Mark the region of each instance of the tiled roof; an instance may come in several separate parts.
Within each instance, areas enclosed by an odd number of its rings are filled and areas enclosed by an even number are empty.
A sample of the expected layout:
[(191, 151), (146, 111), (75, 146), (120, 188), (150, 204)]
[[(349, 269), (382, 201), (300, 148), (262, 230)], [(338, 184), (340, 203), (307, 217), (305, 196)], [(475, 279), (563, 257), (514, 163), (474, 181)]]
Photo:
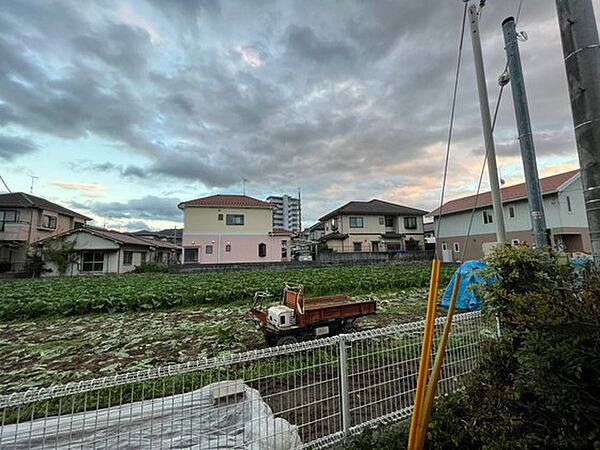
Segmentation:
[(322, 223), (330, 218), (342, 214), (346, 215), (351, 214), (378, 215), (414, 215), (421, 216), (427, 214), (427, 212), (422, 210), (405, 206), (384, 201), (376, 199), (374, 199), (367, 202), (363, 201), (352, 201), (340, 207), (319, 219)]
[(293, 235), (293, 232), (290, 230), (284, 228), (280, 228), (276, 227), (278, 228), (273, 228), (272, 234), (281, 235)]
[(243, 195), (227, 195), (220, 194), (186, 201), (179, 203), (178, 207), (182, 209), (186, 207), (204, 206), (213, 207), (233, 207), (256, 208), (267, 208), (271, 209), (274, 207), (270, 203), (247, 196)]
[(33, 195), (21, 192), (17, 192), (11, 193), (0, 194), (0, 207), (19, 208), (37, 208), (55, 212), (64, 215), (71, 216), (87, 220), (92, 220), (91, 218), (40, 197), (34, 196)]
[[(562, 185), (569, 181), (579, 173), (579, 169), (570, 171), (539, 179), (540, 183), (542, 194), (548, 194), (556, 192)], [(464, 197), (446, 202), (443, 206), (442, 211), (443, 215), (466, 210), (472, 209), (475, 204), (476, 199), (476, 195)], [(501, 189), (502, 202), (505, 203), (526, 198), (527, 194), (525, 182), (519, 184), (507, 187)], [(483, 207), (492, 205), (491, 192), (488, 191), (480, 194), (477, 200), (477, 207)], [(439, 215), (439, 208), (437, 208), (429, 214), (433, 216)]]
[(348, 234), (344, 234), (339, 232), (333, 232), (323, 236), (319, 239), (319, 241), (326, 242), (330, 240), (344, 240), (348, 238)]
[(41, 240), (43, 241), (50, 240), (59, 237), (81, 232), (85, 232), (123, 245), (131, 245), (149, 247), (155, 247), (173, 249), (179, 249), (180, 247), (174, 244), (167, 242), (148, 238), (148, 239), (131, 235), (131, 234), (119, 232), (114, 230), (109, 230), (97, 227), (87, 226), (75, 229)]

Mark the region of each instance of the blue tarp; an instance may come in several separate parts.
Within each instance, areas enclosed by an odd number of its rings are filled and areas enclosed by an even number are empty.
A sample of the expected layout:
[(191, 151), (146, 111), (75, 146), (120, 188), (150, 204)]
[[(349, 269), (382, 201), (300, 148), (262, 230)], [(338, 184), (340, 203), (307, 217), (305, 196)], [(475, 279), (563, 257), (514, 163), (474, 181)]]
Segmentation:
[(486, 263), (476, 260), (471, 260), (463, 263), (454, 273), (444, 293), (441, 305), (443, 307), (449, 307), (452, 294), (457, 274), (460, 270), (461, 276), (461, 280), (456, 304), (456, 308), (473, 311), (481, 309), (482, 297), (478, 295), (477, 288), (472, 286), (491, 282), (488, 277), (487, 280), (481, 272), (488, 267)]

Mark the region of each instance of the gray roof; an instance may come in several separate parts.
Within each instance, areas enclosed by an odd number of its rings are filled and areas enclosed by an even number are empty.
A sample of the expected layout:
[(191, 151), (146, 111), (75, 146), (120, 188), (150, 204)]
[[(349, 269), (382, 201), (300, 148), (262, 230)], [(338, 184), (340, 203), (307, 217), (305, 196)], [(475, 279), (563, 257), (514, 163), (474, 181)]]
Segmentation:
[(21, 192), (16, 192), (14, 193), (10, 193), (0, 194), (0, 208), (37, 208), (52, 211), (64, 215), (76, 217), (86, 220), (92, 220), (91, 218), (40, 197), (34, 196), (33, 195)]
[(421, 216), (427, 214), (427, 211), (392, 203), (376, 199), (374, 199), (366, 202), (362, 201), (352, 201), (322, 217), (319, 220), (323, 222), (331, 218), (342, 214), (346, 215), (351, 214), (376, 215), (412, 215)]

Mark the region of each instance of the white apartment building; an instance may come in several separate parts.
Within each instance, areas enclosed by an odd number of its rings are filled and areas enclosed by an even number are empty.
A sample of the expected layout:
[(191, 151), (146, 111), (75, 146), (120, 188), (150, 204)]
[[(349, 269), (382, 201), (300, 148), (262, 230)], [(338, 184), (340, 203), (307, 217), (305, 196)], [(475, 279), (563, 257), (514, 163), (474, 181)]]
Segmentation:
[(266, 201), (275, 207), (273, 215), (273, 228), (281, 228), (289, 230), (295, 233), (300, 233), (301, 229), (301, 203), (299, 198), (295, 198), (288, 195), (281, 196), (269, 196)]

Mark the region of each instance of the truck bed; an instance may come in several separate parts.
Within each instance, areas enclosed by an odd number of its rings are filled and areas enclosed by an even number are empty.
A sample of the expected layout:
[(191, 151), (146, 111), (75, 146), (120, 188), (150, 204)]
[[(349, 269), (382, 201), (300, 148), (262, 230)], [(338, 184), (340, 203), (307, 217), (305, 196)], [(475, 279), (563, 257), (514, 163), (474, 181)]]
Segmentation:
[(297, 313), (297, 317), (299, 324), (305, 326), (334, 320), (353, 319), (367, 315), (374, 314), (376, 307), (376, 302), (371, 300), (356, 302), (352, 301), (347, 295), (340, 295), (309, 298), (303, 298), (302, 293), (290, 292), (286, 294), (284, 304), (289, 307), (298, 311), (296, 304), (298, 301), (302, 303), (303, 314)]

